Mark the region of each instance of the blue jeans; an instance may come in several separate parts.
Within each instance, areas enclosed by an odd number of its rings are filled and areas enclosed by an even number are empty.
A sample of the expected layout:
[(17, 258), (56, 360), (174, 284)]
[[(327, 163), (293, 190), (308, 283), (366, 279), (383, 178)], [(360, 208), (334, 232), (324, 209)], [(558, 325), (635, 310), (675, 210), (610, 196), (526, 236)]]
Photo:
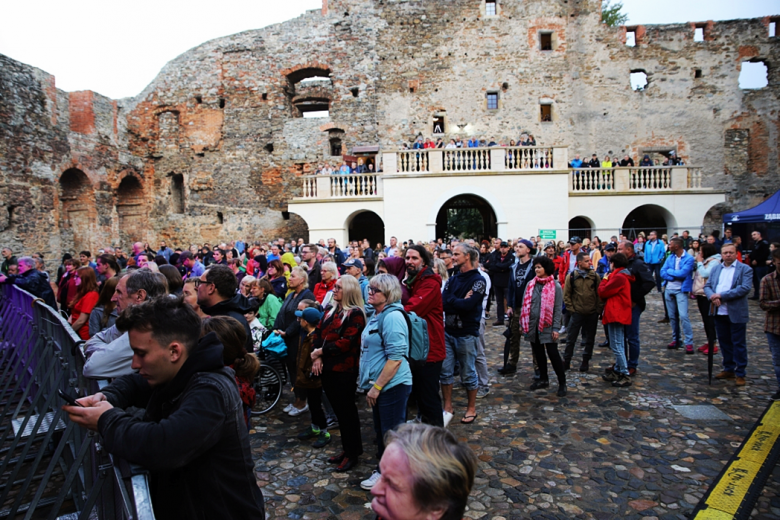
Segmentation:
[(619, 323), (610, 323), (606, 325), (609, 338), (610, 346), (615, 356), (615, 360), (616, 372), (626, 375), (629, 374), (626, 360), (624, 342), (624, 325)]
[(767, 332), (766, 335), (772, 358), (775, 375), (779, 386), (780, 384), (780, 335), (775, 334)]
[(395, 428), (406, 421), (406, 409), (409, 396), (413, 385), (407, 385), (399, 384), (387, 390), (382, 391), (377, 399), (376, 405), (372, 407), (374, 427), (377, 438), (377, 461), (381, 460), (382, 455), (385, 449), (384, 439), (387, 432)]
[(453, 337), (445, 332), (445, 337), (446, 357), (442, 365), (440, 379), (440, 383), (446, 385), (452, 385), (454, 381), (453, 377), (455, 360), (459, 360), (461, 381), (467, 391), (477, 390), (478, 386), (478, 380), (476, 370), (476, 359), (478, 348), (478, 336)]
[(684, 336), (684, 345), (693, 345), (693, 339), (692, 330), (688, 313), (688, 309), (689, 293), (674, 289), (670, 289), (667, 287), (664, 294), (667, 305), (668, 312), (673, 334), (673, 341), (678, 342), (681, 340), (680, 335), (680, 325)]
[(640, 321), (642, 310), (637, 304), (632, 309), (632, 321), (631, 325), (624, 325), (624, 336), (626, 353), (628, 368), (635, 368), (638, 366), (640, 351), (640, 340), (639, 333)]
[(723, 361), (723, 370), (727, 372), (732, 372), (739, 377), (745, 377), (748, 358), (746, 343), (746, 323), (732, 323), (727, 315), (715, 315), (715, 325), (718, 341), (720, 345)]

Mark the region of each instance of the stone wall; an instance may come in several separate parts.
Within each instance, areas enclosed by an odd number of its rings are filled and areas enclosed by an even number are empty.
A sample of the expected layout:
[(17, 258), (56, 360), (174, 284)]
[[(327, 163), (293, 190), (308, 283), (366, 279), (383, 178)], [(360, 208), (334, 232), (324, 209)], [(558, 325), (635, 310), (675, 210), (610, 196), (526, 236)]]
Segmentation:
[[(500, 0), (496, 16), (485, 16), (485, 0), (418, 1), (414, 0), (328, 0), (322, 7), (287, 22), (210, 41), (173, 59), (141, 94), (134, 98), (114, 101), (92, 92), (66, 93), (56, 89), (53, 76), (0, 55), (0, 242), (18, 249), (60, 252), (134, 240), (166, 240), (178, 244), (244, 237), (304, 236), (318, 225), (286, 212), (288, 200), (300, 194), (300, 176), (311, 172), (322, 162), (338, 163), (340, 157), (330, 157), (329, 137), (340, 136), (346, 153), (359, 144), (396, 148), (420, 135), (431, 138), (434, 116), (445, 117), (444, 139), (477, 136), (508, 142), (529, 131), (540, 145), (569, 145), (569, 156), (612, 153), (637, 157), (645, 151), (674, 150), (689, 164), (704, 166), (705, 185), (728, 191), (726, 205), (711, 210), (707, 223), (715, 223), (722, 211), (748, 208), (778, 189), (780, 54), (777, 38), (767, 37), (770, 18), (684, 24), (609, 28), (600, 23), (599, 0)], [(769, 87), (746, 92), (737, 85), (742, 61), (763, 60), (769, 68)], [(328, 119), (301, 118), (301, 110), (324, 103), (330, 107)], [(636, 92), (628, 84), (631, 71), (645, 71), (648, 87)], [(486, 94), (498, 93), (499, 110), (487, 110)], [(552, 122), (541, 122), (541, 104), (551, 105)], [(635, 32), (637, 46), (626, 46), (626, 31)], [(541, 50), (542, 35), (549, 35), (551, 50)], [(703, 28), (704, 42), (694, 42), (695, 28)]]

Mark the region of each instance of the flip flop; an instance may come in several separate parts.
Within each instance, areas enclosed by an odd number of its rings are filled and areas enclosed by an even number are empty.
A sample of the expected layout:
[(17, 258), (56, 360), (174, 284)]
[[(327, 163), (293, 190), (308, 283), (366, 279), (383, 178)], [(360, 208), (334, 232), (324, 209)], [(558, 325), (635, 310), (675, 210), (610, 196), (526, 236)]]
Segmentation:
[(478, 416), (479, 415), (476, 414), (472, 415), (467, 415), (462, 418), (461, 421), (462, 424), (473, 424)]

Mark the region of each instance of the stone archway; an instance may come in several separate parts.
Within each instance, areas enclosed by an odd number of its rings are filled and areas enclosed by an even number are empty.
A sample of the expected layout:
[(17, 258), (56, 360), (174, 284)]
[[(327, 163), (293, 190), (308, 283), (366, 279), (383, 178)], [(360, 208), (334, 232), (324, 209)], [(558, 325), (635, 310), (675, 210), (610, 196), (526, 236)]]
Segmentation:
[(452, 237), (473, 238), (479, 241), (483, 239), (495, 237), (498, 235), (496, 211), (486, 199), (474, 194), (460, 194), (449, 199), (440, 207), (436, 220), (436, 238), (448, 239)]
[(348, 237), (348, 241), (367, 239), (372, 246), (376, 244), (385, 242), (385, 227), (384, 222), (380, 216), (373, 211), (363, 210), (354, 214), (347, 219)]
[(74, 167), (65, 171), (59, 179), (60, 218), (59, 227), (63, 244), (67, 246), (62, 249), (74, 252), (91, 249), (91, 239), (94, 235), (92, 223), (95, 221), (96, 213), (95, 195), (90, 180), (84, 172)]
[(621, 232), (629, 238), (634, 238), (639, 232), (644, 231), (646, 235), (651, 231), (655, 230), (659, 235), (670, 233), (676, 231), (677, 223), (675, 217), (665, 208), (652, 204), (647, 204), (638, 207), (631, 211), (625, 218), (621, 230)]
[(568, 225), (569, 239), (573, 236), (578, 236), (581, 238), (592, 238), (594, 226), (592, 221), (586, 217), (582, 216), (576, 216), (570, 220)]
[(122, 180), (117, 189), (116, 196), (116, 206), (118, 216), (120, 243), (127, 247), (136, 241), (143, 241), (148, 229), (148, 216), (146, 211), (143, 187), (139, 178), (133, 175), (128, 175)]

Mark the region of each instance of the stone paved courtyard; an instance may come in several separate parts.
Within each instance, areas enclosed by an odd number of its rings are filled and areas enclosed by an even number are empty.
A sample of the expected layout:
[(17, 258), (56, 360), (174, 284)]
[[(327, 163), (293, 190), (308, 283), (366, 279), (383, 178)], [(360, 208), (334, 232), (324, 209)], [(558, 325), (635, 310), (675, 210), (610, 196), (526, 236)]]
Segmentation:
[[(489, 396), (478, 401), (478, 419), (474, 425), (461, 425), (458, 412), (449, 429), (474, 450), (481, 462), (466, 514), (467, 518), (504, 519), (536, 518), (659, 519), (686, 518), (767, 405), (769, 397), (776, 389), (770, 356), (763, 333), (763, 315), (756, 302), (750, 302), (752, 319), (748, 331), (749, 359), (747, 387), (737, 388), (732, 381), (707, 383), (706, 355), (666, 350), (670, 337), (669, 325), (656, 323), (664, 315), (661, 297), (653, 292), (642, 320), (642, 356), (638, 373), (629, 389), (616, 389), (601, 381), (600, 374), (612, 360), (610, 349), (596, 347), (590, 373), (568, 372), (569, 395), (561, 400), (555, 396), (555, 377), (551, 370), (551, 391), (530, 392), (527, 388), (532, 376), (529, 345), (524, 342), (518, 374), (507, 379), (495, 373), (503, 354), (502, 327), (488, 327), (488, 361), (493, 385)], [(295, 436), (309, 423), (308, 413), (292, 419), (281, 411), (289, 399), (289, 391), (270, 414), (253, 419), (255, 430), (251, 436), (258, 480), (266, 498), (268, 518), (375, 518), (369, 507), (372, 495), (359, 487), (359, 482), (368, 476), (376, 464), (374, 438), (368, 408), (361, 406), (364, 448), (363, 463), (347, 474), (334, 473), (326, 458), (340, 451), (339, 431), (334, 432), (332, 442), (322, 450), (311, 449), (311, 442), (299, 442)], [(780, 518), (780, 471), (775, 471), (757, 504), (752, 518)], [(703, 411), (720, 418), (688, 419), (674, 407), (682, 405), (708, 405)], [(690, 308), (696, 346), (706, 341), (695, 304)], [(465, 391), (455, 388), (456, 411), (465, 409)], [(720, 354), (716, 355), (715, 374), (719, 369)], [(597, 341), (603, 341), (603, 331), (600, 326)], [(678, 408), (690, 416), (691, 409)]]

